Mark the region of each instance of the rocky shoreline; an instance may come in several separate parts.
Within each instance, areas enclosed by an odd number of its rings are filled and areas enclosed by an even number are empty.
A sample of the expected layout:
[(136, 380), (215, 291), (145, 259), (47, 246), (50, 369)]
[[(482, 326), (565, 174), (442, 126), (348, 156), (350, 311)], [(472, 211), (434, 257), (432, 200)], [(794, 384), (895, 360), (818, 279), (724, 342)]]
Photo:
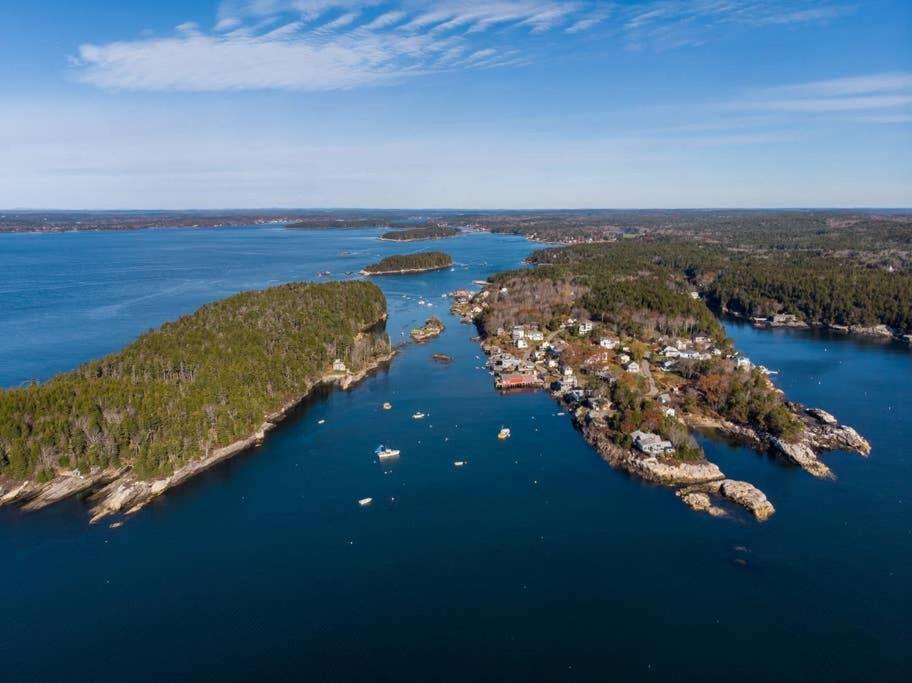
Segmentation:
[(320, 386), (336, 385), (342, 390), (347, 390), (390, 361), (398, 351), (392, 349), (387, 353), (379, 355), (357, 372), (330, 372), (315, 381), (299, 396), (265, 417), (259, 429), (248, 437), (213, 451), (207, 456), (191, 461), (164, 478), (151, 480), (142, 480), (135, 477), (129, 466), (108, 469), (82, 476), (72, 473), (62, 474), (47, 482), (0, 480), (0, 507), (14, 504), (27, 511), (39, 510), (74, 496), (86, 496), (89, 504), (90, 523), (94, 523), (108, 516), (118, 514), (133, 514), (162, 494), (221, 462), (262, 444), (267, 434), (282, 422)]
[(717, 434), (756, 449), (764, 450), (800, 467), (815, 477), (832, 479), (836, 476), (818, 457), (824, 452), (838, 450), (853, 452), (866, 457), (871, 451), (870, 443), (852, 427), (840, 424), (828, 413), (819, 409), (802, 409), (793, 403), (792, 407), (796, 414), (805, 413), (816, 421), (805, 421), (805, 429), (796, 441), (787, 441), (747, 426), (738, 425), (726, 420), (701, 416), (689, 416), (687, 423), (694, 429)]
[(394, 275), (411, 274), (429, 272), (446, 269), (452, 267), (452, 263), (444, 265), (422, 268), (404, 269), (381, 271), (372, 271), (362, 270), (358, 273), (364, 276), (377, 276)]
[(879, 324), (871, 326), (855, 325), (841, 325), (816, 321), (808, 322), (804, 320), (790, 317), (780, 320), (773, 318), (753, 318), (749, 316), (723, 307), (721, 312), (734, 318), (751, 322), (755, 327), (769, 329), (821, 329), (853, 336), (871, 339), (904, 341), (912, 344), (912, 335), (906, 335), (883, 324)]

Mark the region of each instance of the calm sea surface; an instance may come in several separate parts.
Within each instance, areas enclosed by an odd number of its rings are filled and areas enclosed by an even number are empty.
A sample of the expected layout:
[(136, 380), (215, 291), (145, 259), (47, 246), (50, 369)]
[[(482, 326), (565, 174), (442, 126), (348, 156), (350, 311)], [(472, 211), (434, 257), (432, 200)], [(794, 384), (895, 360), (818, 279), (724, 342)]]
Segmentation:
[[(838, 479), (825, 482), (746, 449), (705, 441), (708, 454), (730, 477), (748, 479), (764, 490), (778, 511), (765, 525), (744, 517), (722, 521), (690, 512), (668, 491), (629, 479), (603, 463), (545, 394), (497, 396), (469, 328), (448, 317), (442, 294), (503, 269), (517, 267), (534, 246), (521, 238), (470, 235), (418, 248), (444, 248), (458, 264), (454, 271), (378, 279), (390, 302), (389, 332), (396, 342), (432, 312), (442, 316), (449, 329), (428, 346), (408, 346), (389, 368), (348, 393), (328, 391), (279, 428), (263, 447), (212, 470), (146, 508), (119, 529), (88, 525), (83, 503), (74, 500), (31, 515), (0, 509), (0, 677), (6, 680), (302, 679), (620, 680), (680, 678), (762, 680), (910, 680), (912, 676), (912, 353), (901, 345), (864, 343), (822, 334), (760, 331), (729, 323), (729, 332), (750, 358), (782, 373), (776, 379), (792, 398), (827, 409), (865, 434), (875, 448), (870, 459), (839, 452), (825, 457)], [(313, 232), (261, 228), (0, 236), (0, 387), (45, 378), (121, 347), (148, 329), (232, 292), (316, 277), (321, 270), (341, 278), (383, 255), (414, 250), (417, 245), (379, 242), (375, 230)], [(400, 461), (381, 467), (371, 453), (380, 442), (403, 450)], [(448, 367), (430, 360), (435, 351), (456, 357)], [(512, 440), (496, 440), (501, 425), (512, 428)], [(355, 501), (369, 495), (375, 504), (363, 509)]]

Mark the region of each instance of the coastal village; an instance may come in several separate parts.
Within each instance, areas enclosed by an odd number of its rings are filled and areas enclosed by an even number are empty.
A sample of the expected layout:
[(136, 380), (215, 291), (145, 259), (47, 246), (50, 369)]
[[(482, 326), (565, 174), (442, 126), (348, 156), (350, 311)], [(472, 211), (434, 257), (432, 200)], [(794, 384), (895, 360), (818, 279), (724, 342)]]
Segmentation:
[[(782, 394), (768, 377), (776, 372), (758, 365), (732, 348), (729, 340), (701, 332), (686, 336), (657, 335), (650, 338), (635, 338), (616, 334), (612, 327), (591, 319), (567, 317), (549, 328), (530, 320), (495, 329), (480, 339), (495, 388), (504, 392), (533, 389), (546, 390), (570, 414), (579, 430), (609, 463), (651, 482), (678, 487), (677, 495), (690, 507), (719, 517), (728, 513), (713, 502), (721, 498), (746, 507), (762, 522), (776, 511), (761, 491), (747, 482), (729, 481), (718, 467), (707, 460), (692, 434), (693, 429), (708, 430), (772, 451), (819, 477), (831, 477), (829, 469), (817, 457), (817, 452), (837, 447), (867, 455), (869, 445), (854, 429), (840, 425), (825, 411), (788, 404), (802, 437), (794, 443), (724, 419), (703, 398), (708, 386), (700, 383), (694, 366), (711, 364), (734, 377), (761, 383), (767, 391)], [(451, 312), (465, 323), (476, 324), (492, 307), (492, 301), (510, 298), (509, 287), (486, 283), (480, 292), (463, 289), (453, 292)]]

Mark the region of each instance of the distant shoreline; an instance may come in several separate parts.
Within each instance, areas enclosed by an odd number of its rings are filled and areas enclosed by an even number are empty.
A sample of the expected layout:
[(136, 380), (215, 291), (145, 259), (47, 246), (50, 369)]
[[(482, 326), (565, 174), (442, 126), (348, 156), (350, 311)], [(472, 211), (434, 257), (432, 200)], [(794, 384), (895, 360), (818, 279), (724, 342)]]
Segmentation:
[(404, 269), (381, 271), (376, 271), (372, 272), (365, 270), (358, 271), (365, 276), (375, 276), (394, 275), (420, 273), (446, 269), (452, 267), (453, 263), (449, 264), (422, 268)]

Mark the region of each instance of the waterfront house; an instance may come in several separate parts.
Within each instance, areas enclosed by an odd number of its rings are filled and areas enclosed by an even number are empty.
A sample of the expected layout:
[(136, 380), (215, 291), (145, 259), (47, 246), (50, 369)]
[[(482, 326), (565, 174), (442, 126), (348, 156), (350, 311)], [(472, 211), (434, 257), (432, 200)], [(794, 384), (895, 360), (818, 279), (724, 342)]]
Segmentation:
[(497, 389), (505, 389), (520, 388), (534, 386), (538, 386), (541, 382), (534, 373), (528, 372), (517, 372), (513, 373), (504, 373), (496, 378), (495, 382)]
[(663, 440), (658, 434), (648, 433), (637, 430), (631, 434), (633, 441), (635, 447), (642, 452), (654, 456), (670, 454), (674, 452), (674, 445), (669, 441)]
[(342, 373), (347, 372), (347, 367), (345, 363), (340, 359), (335, 359), (332, 365), (333, 371)]

